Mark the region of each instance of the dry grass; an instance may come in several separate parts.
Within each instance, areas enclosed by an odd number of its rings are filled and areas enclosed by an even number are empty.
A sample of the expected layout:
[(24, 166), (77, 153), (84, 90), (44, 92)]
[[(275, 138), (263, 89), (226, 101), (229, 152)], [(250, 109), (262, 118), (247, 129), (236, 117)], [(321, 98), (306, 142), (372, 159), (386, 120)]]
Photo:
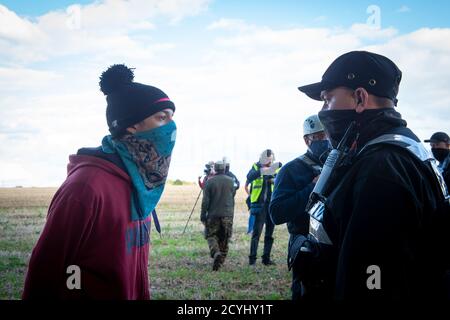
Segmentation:
[[(185, 234), (182, 233), (190, 212), (199, 193), (198, 187), (194, 185), (186, 185), (178, 186), (168, 185), (157, 209), (163, 231), (161, 236), (153, 230), (151, 235), (152, 245), (149, 264), (149, 272), (152, 299), (289, 299), (290, 276), (285, 265), (286, 246), (288, 237), (285, 225), (276, 227), (273, 257), (278, 264), (274, 267), (265, 267), (258, 263), (255, 269), (248, 266), (248, 256), (250, 236), (246, 234), (248, 216), (245, 200), (246, 195), (243, 190), (239, 190), (236, 196), (235, 218), (229, 256), (223, 268), (218, 272), (212, 272), (207, 244), (203, 236), (203, 226), (199, 221), (201, 196), (197, 205)], [(30, 253), (44, 225), (48, 206), (56, 188), (2, 188), (0, 192), (0, 299), (20, 299), (26, 266)], [(260, 252), (263, 247), (260, 241)]]
[(53, 196), (57, 189), (58, 188), (0, 188), (0, 208), (12, 208), (35, 207), (48, 207)]

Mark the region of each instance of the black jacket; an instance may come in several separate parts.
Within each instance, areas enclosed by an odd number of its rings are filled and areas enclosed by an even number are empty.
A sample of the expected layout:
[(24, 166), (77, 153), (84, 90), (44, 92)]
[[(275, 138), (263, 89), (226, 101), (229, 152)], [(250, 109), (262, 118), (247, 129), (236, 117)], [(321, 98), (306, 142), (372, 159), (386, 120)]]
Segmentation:
[(230, 171), (226, 171), (225, 174), (226, 175), (232, 178), (233, 180), (234, 186), (237, 191), (240, 187), (240, 183), (236, 176)]
[[(450, 230), (448, 206), (444, 206), (444, 199), (430, 166), (416, 158), (405, 149), (395, 146), (383, 144), (378, 144), (369, 147), (354, 158), (350, 164), (339, 169), (327, 200), (323, 224), (334, 246), (336, 258), (330, 265), (330, 273), (335, 276), (334, 296), (339, 299), (363, 299), (367, 298), (398, 299), (423, 297), (428, 298), (439, 292), (439, 286), (450, 252), (448, 235)], [(401, 119), (400, 114), (394, 113), (381, 118), (366, 129), (359, 142), (360, 148), (368, 141), (385, 133), (397, 133), (405, 135), (419, 142), (419, 140), (406, 126), (406, 122)], [(367, 289), (368, 269), (372, 265), (380, 266), (381, 273), (381, 290), (371, 290)]]
[(442, 169), (442, 174), (445, 182), (447, 186), (447, 188), (450, 188), (450, 154), (445, 161), (444, 164), (445, 165)]
[[(274, 191), (272, 195), (269, 209), (270, 215), (274, 224), (280, 224), (287, 223), (288, 232), (292, 235), (301, 234), (307, 236), (309, 227), (309, 215), (305, 210), (310, 194), (314, 187), (312, 181), (318, 173), (309, 165), (299, 158), (297, 158), (284, 165), (279, 171), (275, 181)], [(316, 158), (309, 152), (305, 154), (312, 160)]]

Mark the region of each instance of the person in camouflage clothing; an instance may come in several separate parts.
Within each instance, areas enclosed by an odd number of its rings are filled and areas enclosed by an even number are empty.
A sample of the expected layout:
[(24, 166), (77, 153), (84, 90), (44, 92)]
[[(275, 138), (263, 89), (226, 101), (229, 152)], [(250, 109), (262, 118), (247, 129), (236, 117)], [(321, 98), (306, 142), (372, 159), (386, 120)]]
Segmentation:
[(205, 239), (207, 240), (210, 251), (211, 258), (213, 258), (213, 270), (216, 271), (222, 266), (228, 253), (228, 242), (232, 235), (232, 231), (234, 212), (234, 198), (236, 191), (233, 179), (225, 174), (225, 167), (223, 161), (219, 161), (215, 163), (214, 168), (216, 175), (208, 179), (204, 188), (200, 218), (205, 227)]

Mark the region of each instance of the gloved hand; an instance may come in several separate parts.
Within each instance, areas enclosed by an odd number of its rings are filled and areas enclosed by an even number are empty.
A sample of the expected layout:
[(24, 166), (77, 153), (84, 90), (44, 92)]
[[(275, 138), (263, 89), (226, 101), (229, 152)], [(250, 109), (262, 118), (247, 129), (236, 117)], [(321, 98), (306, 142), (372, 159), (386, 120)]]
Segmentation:
[(316, 176), (315, 176), (312, 181), (313, 184), (316, 184), (320, 176), (320, 174)]

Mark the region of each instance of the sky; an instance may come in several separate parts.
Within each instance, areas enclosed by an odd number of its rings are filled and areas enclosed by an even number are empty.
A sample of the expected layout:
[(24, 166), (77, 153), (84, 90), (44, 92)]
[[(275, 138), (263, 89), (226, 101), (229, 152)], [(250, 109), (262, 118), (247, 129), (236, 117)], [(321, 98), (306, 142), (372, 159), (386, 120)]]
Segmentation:
[(450, 23), (446, 15), (450, 10), (450, 2), (446, 1), (298, 1), (176, 0), (44, 1), (0, 0), (0, 187), (15, 186), (58, 186), (65, 180), (68, 157), (80, 148), (98, 146), (108, 131), (105, 118), (106, 101), (98, 86), (100, 73), (112, 64), (122, 63), (135, 68), (135, 81), (159, 87), (167, 93), (176, 106), (175, 119), (178, 129), (177, 143), (173, 154), (169, 178), (193, 181), (202, 173), (206, 162), (227, 156), (231, 161), (231, 168), (241, 181), (264, 149), (273, 149), (277, 160), (286, 163), (306, 151), (302, 136), (302, 123), (305, 118), (319, 111), (320, 103), (309, 99), (297, 90), (298, 86), (318, 81), (329, 64), (339, 55), (352, 50), (367, 50), (389, 56), (403, 72), (397, 109), (407, 121), (410, 128), (423, 140), (436, 131), (450, 132), (450, 96), (448, 92), (450, 80)]

